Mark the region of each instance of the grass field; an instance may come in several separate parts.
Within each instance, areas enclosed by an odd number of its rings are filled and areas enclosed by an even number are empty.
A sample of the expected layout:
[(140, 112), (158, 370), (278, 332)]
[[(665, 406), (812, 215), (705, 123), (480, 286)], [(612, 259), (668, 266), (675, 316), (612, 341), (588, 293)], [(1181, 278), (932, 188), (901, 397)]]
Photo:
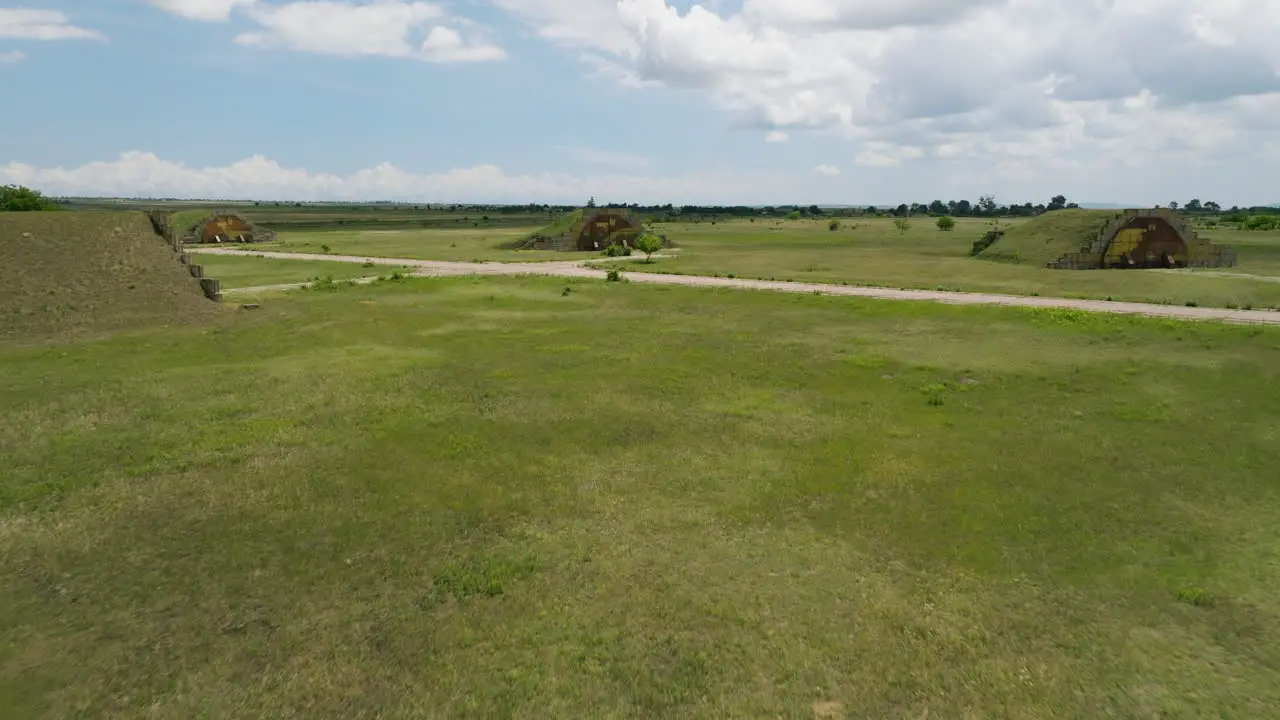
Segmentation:
[[(825, 221), (737, 220), (659, 224), (658, 229), (679, 244), (679, 258), (646, 268), (653, 271), (882, 286), (1069, 297), (1225, 307), (1280, 308), (1280, 233), (1247, 232), (1222, 228), (1202, 231), (1203, 236), (1238, 249), (1240, 266), (1219, 271), (1137, 272), (1048, 270), (1037, 262), (1002, 262), (969, 257), (971, 244), (989, 228), (987, 221), (960, 219), (954, 232), (939, 232), (929, 218), (914, 219), (907, 234), (900, 234), (889, 219), (844, 219), (841, 230), (830, 232)], [(435, 260), (542, 261), (595, 257), (591, 254), (507, 250), (505, 246), (539, 228), (533, 225), (498, 228), (282, 231), (279, 242), (262, 245), (262, 249), (320, 254), (327, 245), (332, 253)]]
[(586, 255), (574, 253), (568, 254), (550, 251), (505, 249), (507, 244), (525, 237), (539, 228), (532, 226), (520, 226), (511, 228), (469, 229), (434, 229), (371, 231), (317, 231), (281, 233), (275, 242), (254, 245), (255, 249), (305, 253), (323, 253), (326, 246), (334, 254), (431, 260), (470, 261), (495, 261), (518, 262), (564, 260), (569, 257)]
[(246, 251), (243, 256), (233, 255), (195, 254), (195, 261), (204, 267), (206, 276), (217, 278), (223, 289), (227, 289), (304, 282), (317, 278), (331, 278), (335, 280), (387, 275), (396, 271), (397, 267), (382, 265), (367, 268), (360, 264), (304, 260), (289, 260), (257, 257)]
[(205, 324), (60, 347), (0, 349), (0, 608), (0, 717), (927, 717), (1268, 717), (1280, 703), (1280, 435), (1279, 331), (1081, 314), (539, 279), (407, 280), (272, 298), (257, 312), (228, 312)]
[(953, 232), (941, 232), (927, 219), (913, 220), (910, 231), (901, 236), (888, 219), (847, 221), (841, 230), (830, 232), (825, 222), (808, 221), (730, 222), (662, 225), (660, 229), (680, 245), (679, 259), (662, 261), (648, 270), (702, 275), (733, 274), (737, 277), (846, 283), (879, 286), (956, 290), (1164, 303), (1180, 305), (1192, 302), (1202, 306), (1280, 308), (1280, 234), (1224, 230), (1205, 231), (1204, 236), (1239, 250), (1239, 267), (1224, 269), (1225, 275), (1209, 271), (1053, 271), (1033, 263), (996, 262), (968, 257), (971, 244), (989, 227), (982, 221), (961, 219)]

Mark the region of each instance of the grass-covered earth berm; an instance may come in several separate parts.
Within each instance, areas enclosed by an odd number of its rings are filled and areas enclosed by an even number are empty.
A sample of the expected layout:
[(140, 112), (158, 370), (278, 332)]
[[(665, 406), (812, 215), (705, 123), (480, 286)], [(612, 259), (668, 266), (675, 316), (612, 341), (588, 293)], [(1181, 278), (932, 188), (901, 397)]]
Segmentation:
[(146, 216), (139, 212), (99, 212), (36, 212), (0, 213), (0, 339), (66, 336), (84, 332), (102, 332), (155, 323), (178, 324), (198, 322), (218, 313), (218, 307), (203, 296), (200, 286), (167, 243), (154, 232)]
[(1039, 217), (1009, 225), (1000, 238), (980, 253), (980, 258), (1023, 262), (1042, 267), (1068, 253), (1077, 252), (1091, 244), (1099, 234), (1119, 213), (1114, 210), (1067, 209), (1047, 213)]
[(267, 297), (259, 311), (229, 311), (193, 327), (137, 327), (127, 335), (53, 346), (0, 346), (0, 717), (792, 717), (1269, 717), (1280, 700), (1280, 507), (1278, 330), (1098, 315), (565, 280), (491, 277), (403, 280)]

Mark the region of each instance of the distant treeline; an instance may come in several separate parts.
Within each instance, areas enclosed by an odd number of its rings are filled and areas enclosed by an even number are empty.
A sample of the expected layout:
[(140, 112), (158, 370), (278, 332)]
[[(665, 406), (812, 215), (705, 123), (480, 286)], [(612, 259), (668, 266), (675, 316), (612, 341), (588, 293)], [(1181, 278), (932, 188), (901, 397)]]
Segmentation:
[[(505, 224), (499, 217), (528, 216), (551, 217), (580, 209), (582, 205), (524, 204), (486, 204), (371, 202), (366, 203), (243, 201), (222, 204), (176, 200), (139, 200), (117, 201), (60, 199), (65, 207), (155, 207), (161, 202), (170, 209), (228, 207), (240, 208), (266, 223), (327, 225), (333, 223), (353, 225), (394, 222), (412, 224), (416, 214), (447, 216), (450, 222), (469, 222)], [(656, 220), (711, 217), (738, 218), (808, 218), (941, 216), (982, 218), (999, 217), (1031, 217), (1050, 211), (1080, 207), (1059, 194), (1045, 203), (1000, 204), (990, 194), (975, 201), (959, 200), (903, 203), (896, 206), (824, 207), (817, 205), (787, 204), (771, 206), (721, 205), (649, 205), (618, 203), (596, 204), (594, 197), (585, 206), (589, 208), (625, 208), (639, 215)], [(1251, 216), (1280, 215), (1280, 207), (1264, 206), (1224, 208), (1216, 202), (1194, 199), (1184, 204), (1170, 202), (1166, 207), (1188, 215), (1219, 216), (1226, 222), (1242, 222)], [(298, 215), (314, 216), (309, 221)]]

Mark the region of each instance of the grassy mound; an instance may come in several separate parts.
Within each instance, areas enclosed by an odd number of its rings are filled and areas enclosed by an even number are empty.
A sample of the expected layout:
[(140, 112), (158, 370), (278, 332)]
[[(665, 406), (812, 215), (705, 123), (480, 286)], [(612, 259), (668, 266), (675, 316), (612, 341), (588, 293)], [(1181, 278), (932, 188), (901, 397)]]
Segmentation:
[(172, 250), (154, 232), (145, 215), (139, 212), (67, 212), (59, 213), (0, 213), (0, 341), (183, 322), (208, 318), (217, 312), (217, 305), (207, 300)]
[(1022, 262), (1043, 265), (1056, 260), (1066, 253), (1078, 251), (1092, 242), (1100, 230), (1116, 215), (1115, 211), (1102, 210), (1071, 209), (1050, 212), (1007, 230), (1004, 236), (981, 253), (977, 257), (996, 260), (1011, 260), (1016, 258)]
[(559, 216), (550, 224), (526, 236), (507, 244), (505, 249), (528, 249), (539, 247), (540, 243), (552, 239), (558, 238), (567, 233), (571, 232), (576, 224), (584, 217), (584, 210), (579, 209)]

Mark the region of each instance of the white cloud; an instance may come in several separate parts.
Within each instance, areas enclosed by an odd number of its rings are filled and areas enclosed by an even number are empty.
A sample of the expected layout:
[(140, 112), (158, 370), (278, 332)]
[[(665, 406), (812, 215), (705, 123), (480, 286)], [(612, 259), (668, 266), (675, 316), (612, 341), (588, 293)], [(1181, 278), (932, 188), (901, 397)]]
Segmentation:
[(817, 174), (829, 177), (838, 177), (841, 173), (839, 168), (835, 166), (827, 164), (821, 164), (814, 167), (813, 170)]
[[(456, 29), (436, 23), (448, 17), (443, 7), (435, 3), (382, 0), (365, 4), (354, 4), (329, 0), (307, 0), (281, 5), (256, 5), (247, 10), (248, 16), (261, 26), (261, 30), (241, 34), (235, 39), (240, 45), (344, 56), (379, 56), (421, 59), (436, 62), (473, 62), (499, 60), (506, 56), (501, 48), (474, 38), (465, 39)], [(455, 17), (455, 23), (467, 22)]]
[(17, 8), (0, 8), (0, 38), (14, 38), (28, 40), (102, 39), (102, 35), (96, 31), (74, 25), (66, 14), (60, 11)]
[(553, 202), (580, 203), (593, 196), (604, 202), (705, 202), (709, 203), (774, 202), (780, 182), (789, 192), (804, 188), (804, 177), (787, 178), (784, 174), (716, 173), (671, 177), (612, 172), (603, 174), (577, 175), (555, 172), (511, 174), (490, 163), (433, 173), (415, 173), (384, 163), (346, 175), (310, 172), (301, 168), (289, 168), (259, 155), (220, 167), (197, 168), (159, 158), (149, 152), (127, 152), (110, 162), (95, 162), (72, 168), (42, 168), (16, 163), (0, 166), (0, 184), (18, 183), (60, 196), (153, 197), (276, 200), (398, 200), (420, 202)]
[[(1280, 128), (1280, 114), (1262, 115), (1246, 108), (1280, 108), (1280, 7), (1274, 0), (1096, 0), (746, 0), (742, 3), (689, 3), (664, 0), (492, 0), (559, 43), (585, 49), (598, 72), (632, 87), (660, 86), (692, 91), (732, 116), (735, 124), (774, 132), (823, 131), (861, 145), (856, 163), (877, 168), (904, 167), (950, 159), (981, 160), (1024, 177), (1017, 163), (1052, 162), (1061, 167), (1095, 168), (1112, 164), (1096, 155), (1128, 146), (1175, 154), (1177, 163), (1214, 163), (1214, 153), (1239, 153), (1241, 146), (1272, 147)], [(1150, 169), (1157, 161), (1139, 156), (1138, 162)]]
[[(899, 166), (904, 160), (917, 159), (924, 156), (923, 150), (917, 147), (911, 147), (882, 142), (870, 142), (856, 157), (855, 161), (859, 166), (878, 168)], [(943, 155), (940, 149), (939, 156)]]
[(648, 167), (649, 162), (647, 158), (631, 154), (615, 151), (609, 151), (577, 146), (557, 146), (556, 149), (568, 154), (580, 162), (626, 169), (636, 169)]
[(500, 47), (482, 42), (464, 40), (456, 30), (443, 26), (435, 26), (429, 33), (421, 48), (422, 54), (426, 59), (439, 62), (479, 62), (501, 60), (507, 56)]
[(253, 5), (256, 0), (146, 0), (152, 5), (160, 9), (188, 19), (209, 22), (227, 21), (234, 9)]
[(9, 64), (15, 64), (23, 61), (26, 57), (25, 53), (18, 51), (9, 51), (7, 52), (0, 53), (0, 65)]
[(758, 22), (786, 26), (818, 26), (869, 29), (889, 28), (897, 26), (916, 26), (948, 23), (978, 7), (986, 5), (1004, 5), (1007, 0), (747, 0), (743, 9), (744, 15)]
[(789, 139), (788, 132), (775, 130), (768, 133), (765, 138), (766, 142), (771, 143), (786, 143)]
[(416, 51), (410, 40), (411, 31), (423, 29), (446, 14), (440, 5), (422, 2), (384, 2), (368, 5), (355, 5), (327, 0), (314, 0), (277, 5), (252, 7), (248, 12), (249, 16), (263, 27), (263, 31), (244, 34), (236, 38), (240, 44), (275, 47), (308, 52), (341, 55), (369, 55), (410, 56)]
[(564, 44), (617, 54), (630, 54), (634, 52), (635, 44), (631, 36), (619, 22), (614, 0), (490, 0), (496, 5), (524, 19), (533, 26), (541, 37)]

